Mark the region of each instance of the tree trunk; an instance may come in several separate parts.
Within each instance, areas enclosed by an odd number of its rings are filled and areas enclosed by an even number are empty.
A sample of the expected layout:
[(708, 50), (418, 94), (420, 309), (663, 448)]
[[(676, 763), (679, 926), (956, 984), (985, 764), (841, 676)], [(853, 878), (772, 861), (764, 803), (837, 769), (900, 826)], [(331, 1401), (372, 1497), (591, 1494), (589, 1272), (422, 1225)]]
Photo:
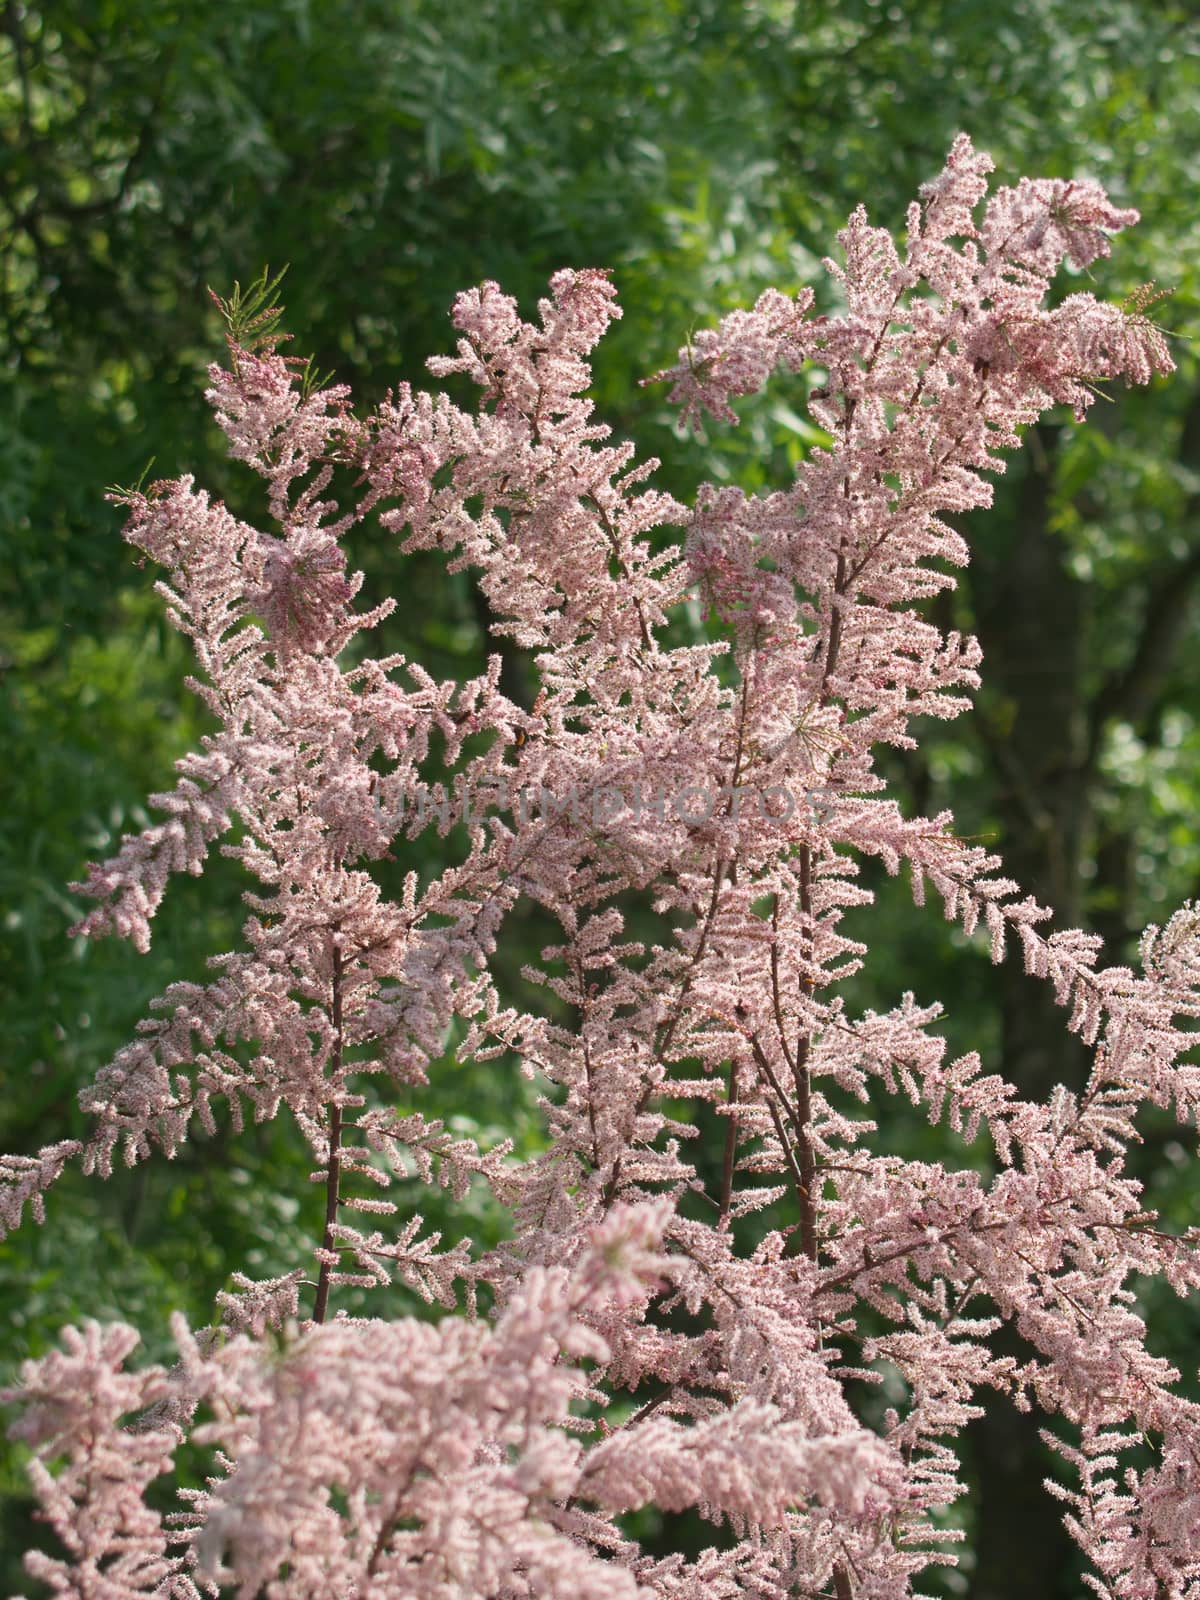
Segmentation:
[[(1088, 761), (1083, 683), (1087, 593), (1068, 569), (1062, 544), (1049, 527), (1055, 432), (1041, 427), (1032, 441), (1033, 454), (1010, 496), (1011, 514), (990, 519), (986, 543), (976, 556), (975, 627), (984, 651), (982, 713), (996, 781), (995, 805), (1006, 825), (999, 847), (1006, 873), (1055, 912), (1055, 926), (1078, 926), (1083, 918), (1081, 862), (1089, 819)], [(969, 1431), (979, 1509), (971, 1600), (1055, 1600), (1079, 1560), (1061, 1522), (1061, 1506), (1041, 1487), (1052, 1462), (1038, 1435), (1042, 1415), (1018, 1413), (1007, 1400), (995, 1396)], [(1080, 1086), (1087, 1060), (1048, 984), (1026, 976), (1015, 940), (1000, 971), (1004, 1075), (1027, 1097), (1042, 1099), (1059, 1082)], [(1031, 1354), (1013, 1328), (1004, 1328), (1000, 1341), (1004, 1351), (1021, 1357)]]

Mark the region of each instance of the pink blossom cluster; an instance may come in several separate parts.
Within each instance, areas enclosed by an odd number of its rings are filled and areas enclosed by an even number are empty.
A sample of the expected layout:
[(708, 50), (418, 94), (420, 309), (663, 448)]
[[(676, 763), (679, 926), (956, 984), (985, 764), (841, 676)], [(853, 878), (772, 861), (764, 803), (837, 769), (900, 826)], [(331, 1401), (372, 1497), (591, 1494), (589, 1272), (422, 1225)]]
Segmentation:
[[(774, 291), (694, 340), (666, 374), (684, 414), (735, 418), (729, 401), (811, 365), (808, 411), (828, 439), (775, 494), (704, 488), (690, 509), (646, 485), (653, 468), (594, 418), (589, 355), (619, 308), (603, 271), (560, 271), (530, 324), (494, 283), (456, 300), (457, 354), (430, 364), (479, 387), (477, 410), (403, 384), (361, 419), (340, 388), (305, 395), (292, 362), (237, 349), (209, 393), (234, 455), (267, 480), (276, 532), (261, 534), (183, 479), (129, 494), (126, 538), (165, 569), (159, 592), (197, 654), (200, 692), (218, 724), (153, 804), (165, 815), (75, 887), (98, 902), (75, 931), (147, 942), (171, 873), (198, 872), (218, 841), (252, 879), (243, 947), (214, 958), (208, 983), (177, 983), (82, 1096), (90, 1136), (0, 1164), (0, 1222), (13, 1229), (71, 1160), (99, 1173), (179, 1148), (197, 1119), (290, 1116), (310, 1148), (326, 1211), (311, 1263), (265, 1283), (235, 1271), (208, 1330), (176, 1325), (176, 1368), (127, 1368), (133, 1330), (89, 1325), (24, 1371), (17, 1430), (31, 1445), (33, 1482), (63, 1553), (27, 1562), (56, 1594), (309, 1597), (902, 1598), (931, 1565), (955, 1561), (947, 1510), (964, 1494), (956, 1441), (989, 1390), (1050, 1416), (1076, 1488), (1056, 1487), (1101, 1597), (1200, 1596), (1200, 1410), (1148, 1344), (1131, 1283), (1158, 1274), (1182, 1296), (1200, 1289), (1200, 1234), (1164, 1230), (1124, 1163), (1144, 1103), (1198, 1119), (1200, 1071), (1186, 1060), (1200, 1006), (1200, 911), (1188, 906), (1144, 937), (1140, 971), (1102, 965), (1095, 937), (1062, 931), (947, 814), (906, 817), (876, 767), (880, 747), (914, 745), (913, 717), (960, 715), (978, 683), (979, 645), (935, 625), (922, 608), (969, 555), (949, 517), (981, 506), (1025, 428), (1060, 402), (1084, 415), (1100, 383), (1170, 370), (1163, 338), (1145, 316), (1075, 293), (1047, 302), (1053, 272), (1107, 254), (1110, 233), (1136, 220), (1091, 184), (1028, 180), (987, 197), (989, 163), (963, 135), (909, 214), (904, 246), (855, 211), (830, 266), (837, 314)], [(1028, 1102), (973, 1053), (948, 1061), (936, 1004), (905, 994), (886, 1012), (854, 1013), (841, 985), (868, 960), (859, 863), (875, 856), (1002, 957), (1013, 938), (1094, 1058), (1086, 1089)], [(528, 707), (501, 692), (499, 655), (472, 681), (437, 681), (415, 661), (371, 655), (363, 640), (388, 608), (356, 613), (345, 538), (372, 513), (401, 543), (476, 574), (498, 633), (529, 653), (539, 692)], [(527, 1156), (450, 1133), (436, 1115), (393, 1109), (390, 1093), (436, 1110), (439, 1077), (468, 1058), (543, 1076), (546, 1148)], [(821, 794), (786, 817), (731, 801), (700, 818), (649, 806), (598, 830), (586, 809), (480, 816), (468, 799), (491, 786), (583, 795), (603, 784), (675, 791), (685, 782), (708, 793)], [(989, 1149), (993, 1171), (906, 1160), (878, 1149), (871, 1105), (898, 1093)], [(409, 1201), (413, 1176), (459, 1195), (485, 1184), (511, 1220), (496, 1248), (430, 1235)], [(437, 826), (467, 843), (388, 897), (381, 864), (430, 824), (402, 804), (437, 770), (460, 780)], [(561, 932), (523, 976), (548, 994), (541, 1010), (504, 993), (493, 959), (519, 902), (536, 903)], [(642, 1506), (697, 1511), (731, 1531), (698, 1555), (645, 1553), (624, 1515)], [(212, 1452), (208, 1484), (161, 1517), (144, 1495), (185, 1437)], [(350, 1315), (337, 1297), (399, 1280), (445, 1310), (438, 1322)], [(857, 1384), (885, 1382), (896, 1402), (869, 1426), (850, 1403)], [(630, 895), (653, 906), (657, 941), (625, 936)], [(996, 1354), (991, 1335), (1007, 1320), (1023, 1334), (1029, 1359)], [(699, 591), (715, 625), (688, 630)]]

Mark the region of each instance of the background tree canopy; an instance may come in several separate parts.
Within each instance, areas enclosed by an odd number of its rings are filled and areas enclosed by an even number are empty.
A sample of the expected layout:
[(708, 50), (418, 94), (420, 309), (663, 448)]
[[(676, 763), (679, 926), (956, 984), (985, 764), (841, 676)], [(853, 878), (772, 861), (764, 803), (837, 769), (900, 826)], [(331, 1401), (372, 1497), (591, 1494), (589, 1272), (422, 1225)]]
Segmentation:
[[(221, 355), (220, 322), (206, 293), (286, 262), (287, 323), (303, 352), (370, 401), (448, 345), (452, 293), (489, 276), (530, 306), (560, 265), (612, 267), (626, 316), (600, 352), (598, 398), (603, 416), (664, 464), (658, 481), (683, 496), (703, 476), (755, 487), (781, 482), (815, 435), (784, 397), (748, 406), (738, 431), (682, 442), (656, 388), (637, 388), (695, 329), (770, 285), (815, 281), (836, 229), (859, 201), (891, 228), (961, 128), (995, 157), (1001, 175), (1093, 175), (1145, 218), (1090, 287), (1117, 300), (1150, 278), (1174, 291), (1157, 313), (1176, 338), (1177, 379), (1097, 407), (1087, 429), (1044, 427), (998, 489), (996, 511), (965, 527), (978, 563), (952, 603), (953, 622), (980, 634), (987, 659), (978, 715), (931, 737), (900, 771), (914, 809), (949, 801), (1063, 923), (1095, 926), (1124, 960), (1136, 930), (1200, 889), (1200, 661), (1188, 645), (1200, 575), (1200, 387), (1191, 338), (1197, 326), (1200, 27), (1189, 5), (1138, 0), (946, 0), (479, 0), (460, 7), (415, 0), (252, 0), (234, 9), (178, 0), (7, 1), (0, 9), (0, 293), (0, 736), (5, 754), (0, 832), (1, 1148), (17, 1151), (78, 1131), (74, 1094), (128, 1037), (150, 997), (237, 940), (237, 877), (168, 899), (152, 954), (65, 939), (78, 908), (65, 886), (126, 827), (205, 724), (183, 687), (184, 655), (101, 494), (105, 484), (185, 471), (253, 517), (257, 488), (227, 462), (202, 398), (207, 362)], [(303, 1151), (277, 1128), (195, 1146), (169, 1168), (152, 1164), (103, 1187), (68, 1179), (51, 1199), (49, 1224), (0, 1244), (0, 1381), (79, 1316), (120, 1316), (162, 1335), (175, 1306), (203, 1324), (233, 1264), (284, 1272), (317, 1232)], [(1045, 1000), (1012, 964), (994, 973), (969, 939), (940, 934), (883, 883), (875, 923), (887, 920), (896, 962), (861, 999), (890, 1003), (902, 988), (947, 1001), (952, 1043), (981, 1049), (1030, 1094), (1079, 1072)], [(1078, 1595), (1076, 1568), (1038, 1479), (1051, 1468), (1030, 1425), (999, 1411), (976, 1428), (967, 1557), (944, 1591), (991, 1597)], [(354, 552), (372, 594), (399, 593), (395, 643), (437, 671), (473, 672), (490, 644), (472, 584), (380, 537)], [(532, 1102), (510, 1074), (477, 1068), (449, 1076), (440, 1114), (538, 1139)], [(1144, 1165), (1167, 1216), (1195, 1221), (1194, 1157), (1147, 1122)], [(0, 1465), (0, 1581), (13, 1593), (31, 1531), (20, 1460)], [(1200, 1362), (1200, 1322), (1162, 1306), (1153, 1325), (1159, 1348), (1193, 1377)], [(937, 1151), (940, 1137), (884, 1107), (882, 1133), (897, 1149)], [(494, 1223), (481, 1204), (452, 1227), (486, 1238)], [(505, 658), (510, 693), (527, 690), (521, 661)]]

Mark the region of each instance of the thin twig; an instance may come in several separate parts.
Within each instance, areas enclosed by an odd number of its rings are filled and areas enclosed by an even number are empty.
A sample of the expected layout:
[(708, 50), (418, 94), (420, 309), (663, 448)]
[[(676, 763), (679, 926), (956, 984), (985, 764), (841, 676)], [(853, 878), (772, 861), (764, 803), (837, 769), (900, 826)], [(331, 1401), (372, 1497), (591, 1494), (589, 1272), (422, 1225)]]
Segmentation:
[[(326, 1177), (326, 1199), (322, 1246), (324, 1253), (333, 1250), (333, 1231), (337, 1218), (341, 1165), (342, 1106), (335, 1102), (329, 1109), (329, 1149)], [(335, 943), (333, 955), (331, 1012), (334, 1038), (331, 1058), (332, 1080), (336, 1092), (340, 1093), (343, 1043), (342, 982), (342, 953)], [(324, 1322), (327, 1312), (332, 1264), (327, 1258), (321, 1262), (312, 1320), (319, 1325)]]

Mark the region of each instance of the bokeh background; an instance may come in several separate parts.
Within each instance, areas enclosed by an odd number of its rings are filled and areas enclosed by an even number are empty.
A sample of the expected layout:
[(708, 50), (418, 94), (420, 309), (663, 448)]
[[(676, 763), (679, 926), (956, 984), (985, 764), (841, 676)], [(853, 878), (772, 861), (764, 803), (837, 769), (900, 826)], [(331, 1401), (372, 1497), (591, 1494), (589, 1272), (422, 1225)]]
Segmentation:
[[(937, 728), (890, 772), (907, 810), (955, 807), (962, 831), (993, 841), (1024, 886), (1131, 960), (1139, 929), (1200, 890), (1200, 384), (1195, 343), (1200, 262), (1200, 25), (1190, 5), (1135, 0), (519, 0), (64, 0), (2, 0), (0, 41), (0, 1149), (23, 1152), (81, 1131), (74, 1095), (129, 1037), (153, 994), (238, 940), (240, 883), (228, 862), (171, 888), (150, 955), (65, 938), (80, 907), (65, 885), (131, 827), (206, 722), (181, 682), (188, 662), (102, 496), (107, 484), (187, 471), (246, 516), (258, 511), (257, 486), (227, 461), (202, 399), (206, 363), (222, 354), (220, 322), (206, 293), (288, 263), (283, 295), (296, 348), (371, 402), (451, 342), (447, 311), (455, 289), (495, 277), (530, 310), (557, 266), (611, 266), (626, 314), (598, 355), (596, 395), (606, 421), (665, 462), (657, 481), (684, 496), (704, 477), (755, 488), (782, 483), (812, 440), (800, 379), (745, 407), (740, 428), (682, 441), (657, 389), (637, 387), (696, 329), (769, 286), (818, 282), (836, 230), (856, 203), (893, 228), (960, 128), (995, 157), (1000, 182), (1026, 174), (1097, 177), (1145, 219), (1080, 286), (1120, 299), (1149, 279), (1173, 291), (1155, 314), (1175, 336), (1176, 378), (1099, 402), (1085, 430), (1055, 416), (997, 485), (997, 507), (964, 523), (976, 563), (940, 618), (981, 636), (986, 680), (975, 717)], [(49, 1220), (0, 1244), (0, 1383), (72, 1319), (118, 1316), (142, 1328), (150, 1355), (166, 1355), (172, 1309), (203, 1325), (235, 1266), (265, 1277), (303, 1259), (319, 1228), (302, 1144), (283, 1122), (214, 1138), (102, 1184), (68, 1176), (49, 1197)], [(876, 962), (854, 999), (889, 1005), (904, 988), (946, 1001), (952, 1046), (976, 1049), (1031, 1095), (1084, 1071), (1049, 1000), (1014, 964), (1001, 968), (885, 881), (870, 920)], [(929, 1577), (938, 1594), (1050, 1600), (1086, 1592), (1040, 1478), (1054, 1467), (1031, 1422), (995, 1409), (969, 1431), (970, 1502), (950, 1515), (967, 1533), (960, 1570)], [(443, 674), (479, 671), (488, 622), (470, 583), (368, 528), (351, 551), (373, 594), (401, 596), (391, 641)], [(535, 1146), (541, 1135), (533, 1100), (506, 1065), (448, 1066), (435, 1082), (437, 1110), (462, 1128)], [(1200, 1221), (1196, 1148), (1167, 1119), (1146, 1118), (1136, 1166), (1172, 1225)], [(36, 1539), (18, 1450), (0, 1454), (0, 1588), (30, 1594), (18, 1557)], [(1142, 1285), (1155, 1349), (1174, 1358), (1195, 1392), (1200, 1315)], [(901, 1103), (876, 1110), (885, 1147), (987, 1165), (988, 1151), (954, 1149)], [(498, 1219), (474, 1196), (464, 1208), (422, 1207), (451, 1236), (494, 1237)], [(711, 1529), (646, 1524), (643, 1536), (697, 1546)], [(504, 951), (514, 974), (541, 942), (531, 921)], [(516, 693), (528, 668), (505, 662)]]

